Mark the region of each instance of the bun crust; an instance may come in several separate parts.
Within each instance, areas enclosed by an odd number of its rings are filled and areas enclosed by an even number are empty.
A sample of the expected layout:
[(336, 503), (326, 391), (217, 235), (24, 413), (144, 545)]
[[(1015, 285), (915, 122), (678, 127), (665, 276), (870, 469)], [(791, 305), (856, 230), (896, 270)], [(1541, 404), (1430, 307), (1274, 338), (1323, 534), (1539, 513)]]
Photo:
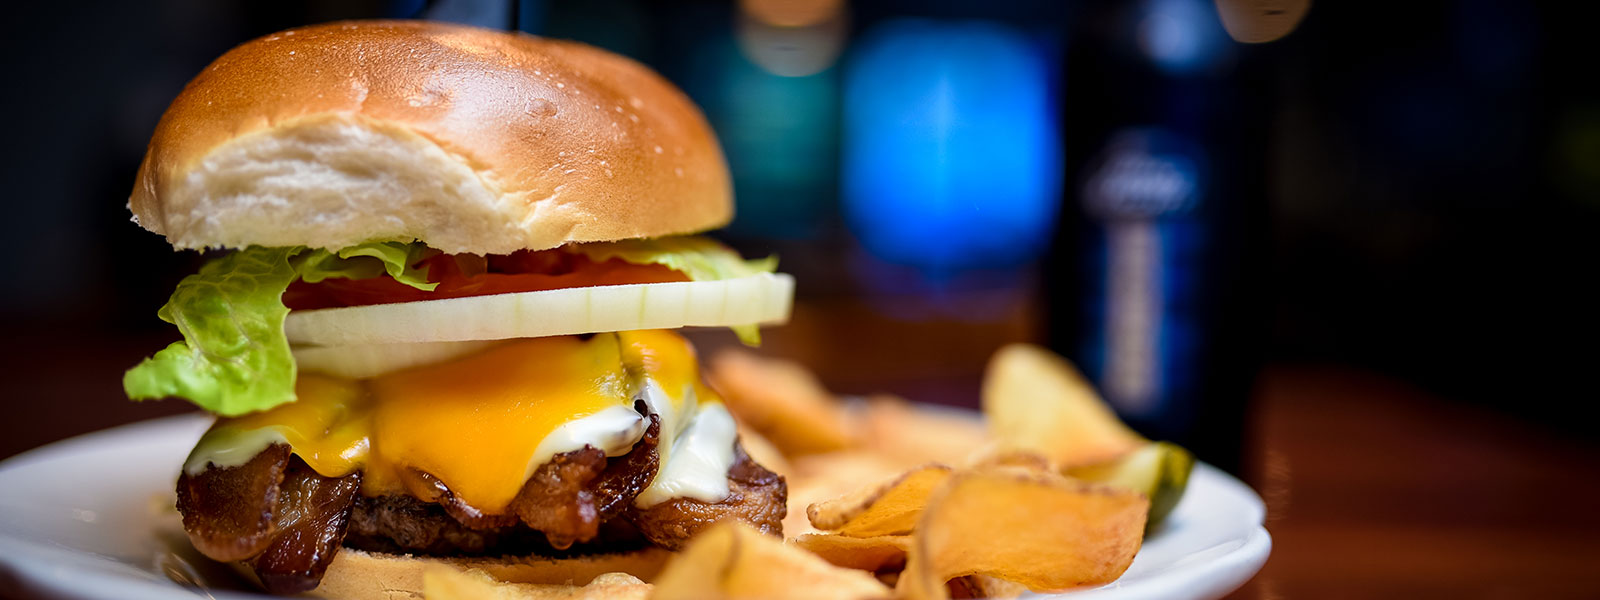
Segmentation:
[(416, 239), (448, 252), (495, 253), (554, 247), (567, 242), (600, 241), (689, 233), (724, 226), (732, 216), (731, 183), (721, 151), (704, 117), (681, 91), (639, 63), (586, 45), (458, 25), (417, 21), (350, 21), (288, 30), (243, 44), (214, 61), (176, 97), (155, 130), (129, 203), (137, 222), (181, 248), (305, 245), (333, 249), (375, 240)]

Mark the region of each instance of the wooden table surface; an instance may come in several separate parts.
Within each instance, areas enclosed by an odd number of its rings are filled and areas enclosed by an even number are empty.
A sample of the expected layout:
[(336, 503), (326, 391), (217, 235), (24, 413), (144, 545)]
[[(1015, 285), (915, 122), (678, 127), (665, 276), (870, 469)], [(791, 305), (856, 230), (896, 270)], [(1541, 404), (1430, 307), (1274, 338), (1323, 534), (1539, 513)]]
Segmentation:
[(1600, 452), (1592, 442), (1573, 440), (1478, 408), (1448, 402), (1394, 380), (1350, 369), (1280, 367), (1267, 370), (1258, 392), (1255, 460), (1246, 475), (1265, 500), (1274, 549), (1265, 567), (1235, 598), (1600, 598), (1600, 513), (1594, 509), (1600, 496)]

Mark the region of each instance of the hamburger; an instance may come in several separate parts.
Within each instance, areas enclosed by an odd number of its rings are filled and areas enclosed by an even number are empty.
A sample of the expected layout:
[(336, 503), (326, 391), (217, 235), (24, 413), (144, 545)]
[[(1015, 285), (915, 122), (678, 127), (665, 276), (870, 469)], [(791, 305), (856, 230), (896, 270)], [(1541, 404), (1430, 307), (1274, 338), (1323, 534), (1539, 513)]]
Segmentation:
[(238, 566), (271, 593), (377, 597), (418, 592), (421, 564), (447, 559), (528, 580), (564, 581), (611, 569), (648, 576), (663, 555), (717, 520), (736, 519), (778, 536), (786, 509), (785, 480), (750, 459), (739, 444), (737, 427), (713, 390), (703, 384), (693, 347), (673, 329), (691, 326), (729, 327), (753, 344), (757, 325), (786, 321), (794, 282), (769, 260), (750, 260), (697, 233), (722, 226), (732, 218), (731, 182), (719, 147), (703, 116), (681, 91), (634, 61), (581, 44), (443, 23), (365, 20), (304, 27), (250, 41), (222, 55), (186, 86), (157, 125), (128, 204), (135, 222), (182, 249), (217, 253), (179, 285), (159, 314), (184, 337), (126, 372), (123, 385), (132, 400), (183, 398), (218, 416), (180, 468), (176, 501), (188, 539), (205, 556)]

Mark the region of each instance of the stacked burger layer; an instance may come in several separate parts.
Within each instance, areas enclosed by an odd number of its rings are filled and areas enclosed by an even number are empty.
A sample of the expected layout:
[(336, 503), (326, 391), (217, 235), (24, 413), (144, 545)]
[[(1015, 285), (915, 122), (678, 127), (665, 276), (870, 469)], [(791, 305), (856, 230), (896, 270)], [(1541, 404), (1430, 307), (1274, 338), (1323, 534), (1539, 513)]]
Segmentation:
[(129, 205), (138, 223), (182, 249), (226, 250), (181, 283), (160, 314), (185, 337), (129, 371), (124, 384), (132, 399), (184, 398), (220, 417), (193, 450), (178, 480), (178, 506), (191, 541), (209, 558), (240, 564), (274, 594), (334, 589), (382, 569), (419, 568), (417, 556), (571, 557), (661, 553), (721, 519), (739, 520), (776, 535), (785, 514), (786, 483), (745, 455), (729, 412), (703, 382), (693, 349), (673, 328), (727, 325), (752, 342), (758, 325), (787, 320), (794, 282), (769, 260), (750, 261), (695, 232), (722, 226), (732, 217), (731, 186), (720, 148), (701, 114), (678, 89), (633, 61), (578, 44), (440, 23), (343, 22), (286, 31), (243, 44), (218, 59), (190, 83), (165, 114), (152, 140)]

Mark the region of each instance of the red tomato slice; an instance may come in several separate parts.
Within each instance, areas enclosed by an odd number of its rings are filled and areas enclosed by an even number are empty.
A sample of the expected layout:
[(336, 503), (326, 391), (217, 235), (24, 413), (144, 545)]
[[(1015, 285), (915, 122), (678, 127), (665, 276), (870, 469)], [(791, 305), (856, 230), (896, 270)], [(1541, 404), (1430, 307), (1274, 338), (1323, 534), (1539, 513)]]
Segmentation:
[(292, 311), (348, 306), (358, 306), (591, 286), (688, 281), (688, 277), (680, 272), (658, 264), (640, 265), (613, 259), (597, 263), (584, 256), (555, 250), (521, 252), (484, 258), (471, 255), (436, 255), (419, 263), (428, 269), (428, 281), (439, 283), (433, 292), (420, 290), (386, 277), (359, 280), (329, 279), (314, 284), (296, 280), (285, 293), (282, 300)]

